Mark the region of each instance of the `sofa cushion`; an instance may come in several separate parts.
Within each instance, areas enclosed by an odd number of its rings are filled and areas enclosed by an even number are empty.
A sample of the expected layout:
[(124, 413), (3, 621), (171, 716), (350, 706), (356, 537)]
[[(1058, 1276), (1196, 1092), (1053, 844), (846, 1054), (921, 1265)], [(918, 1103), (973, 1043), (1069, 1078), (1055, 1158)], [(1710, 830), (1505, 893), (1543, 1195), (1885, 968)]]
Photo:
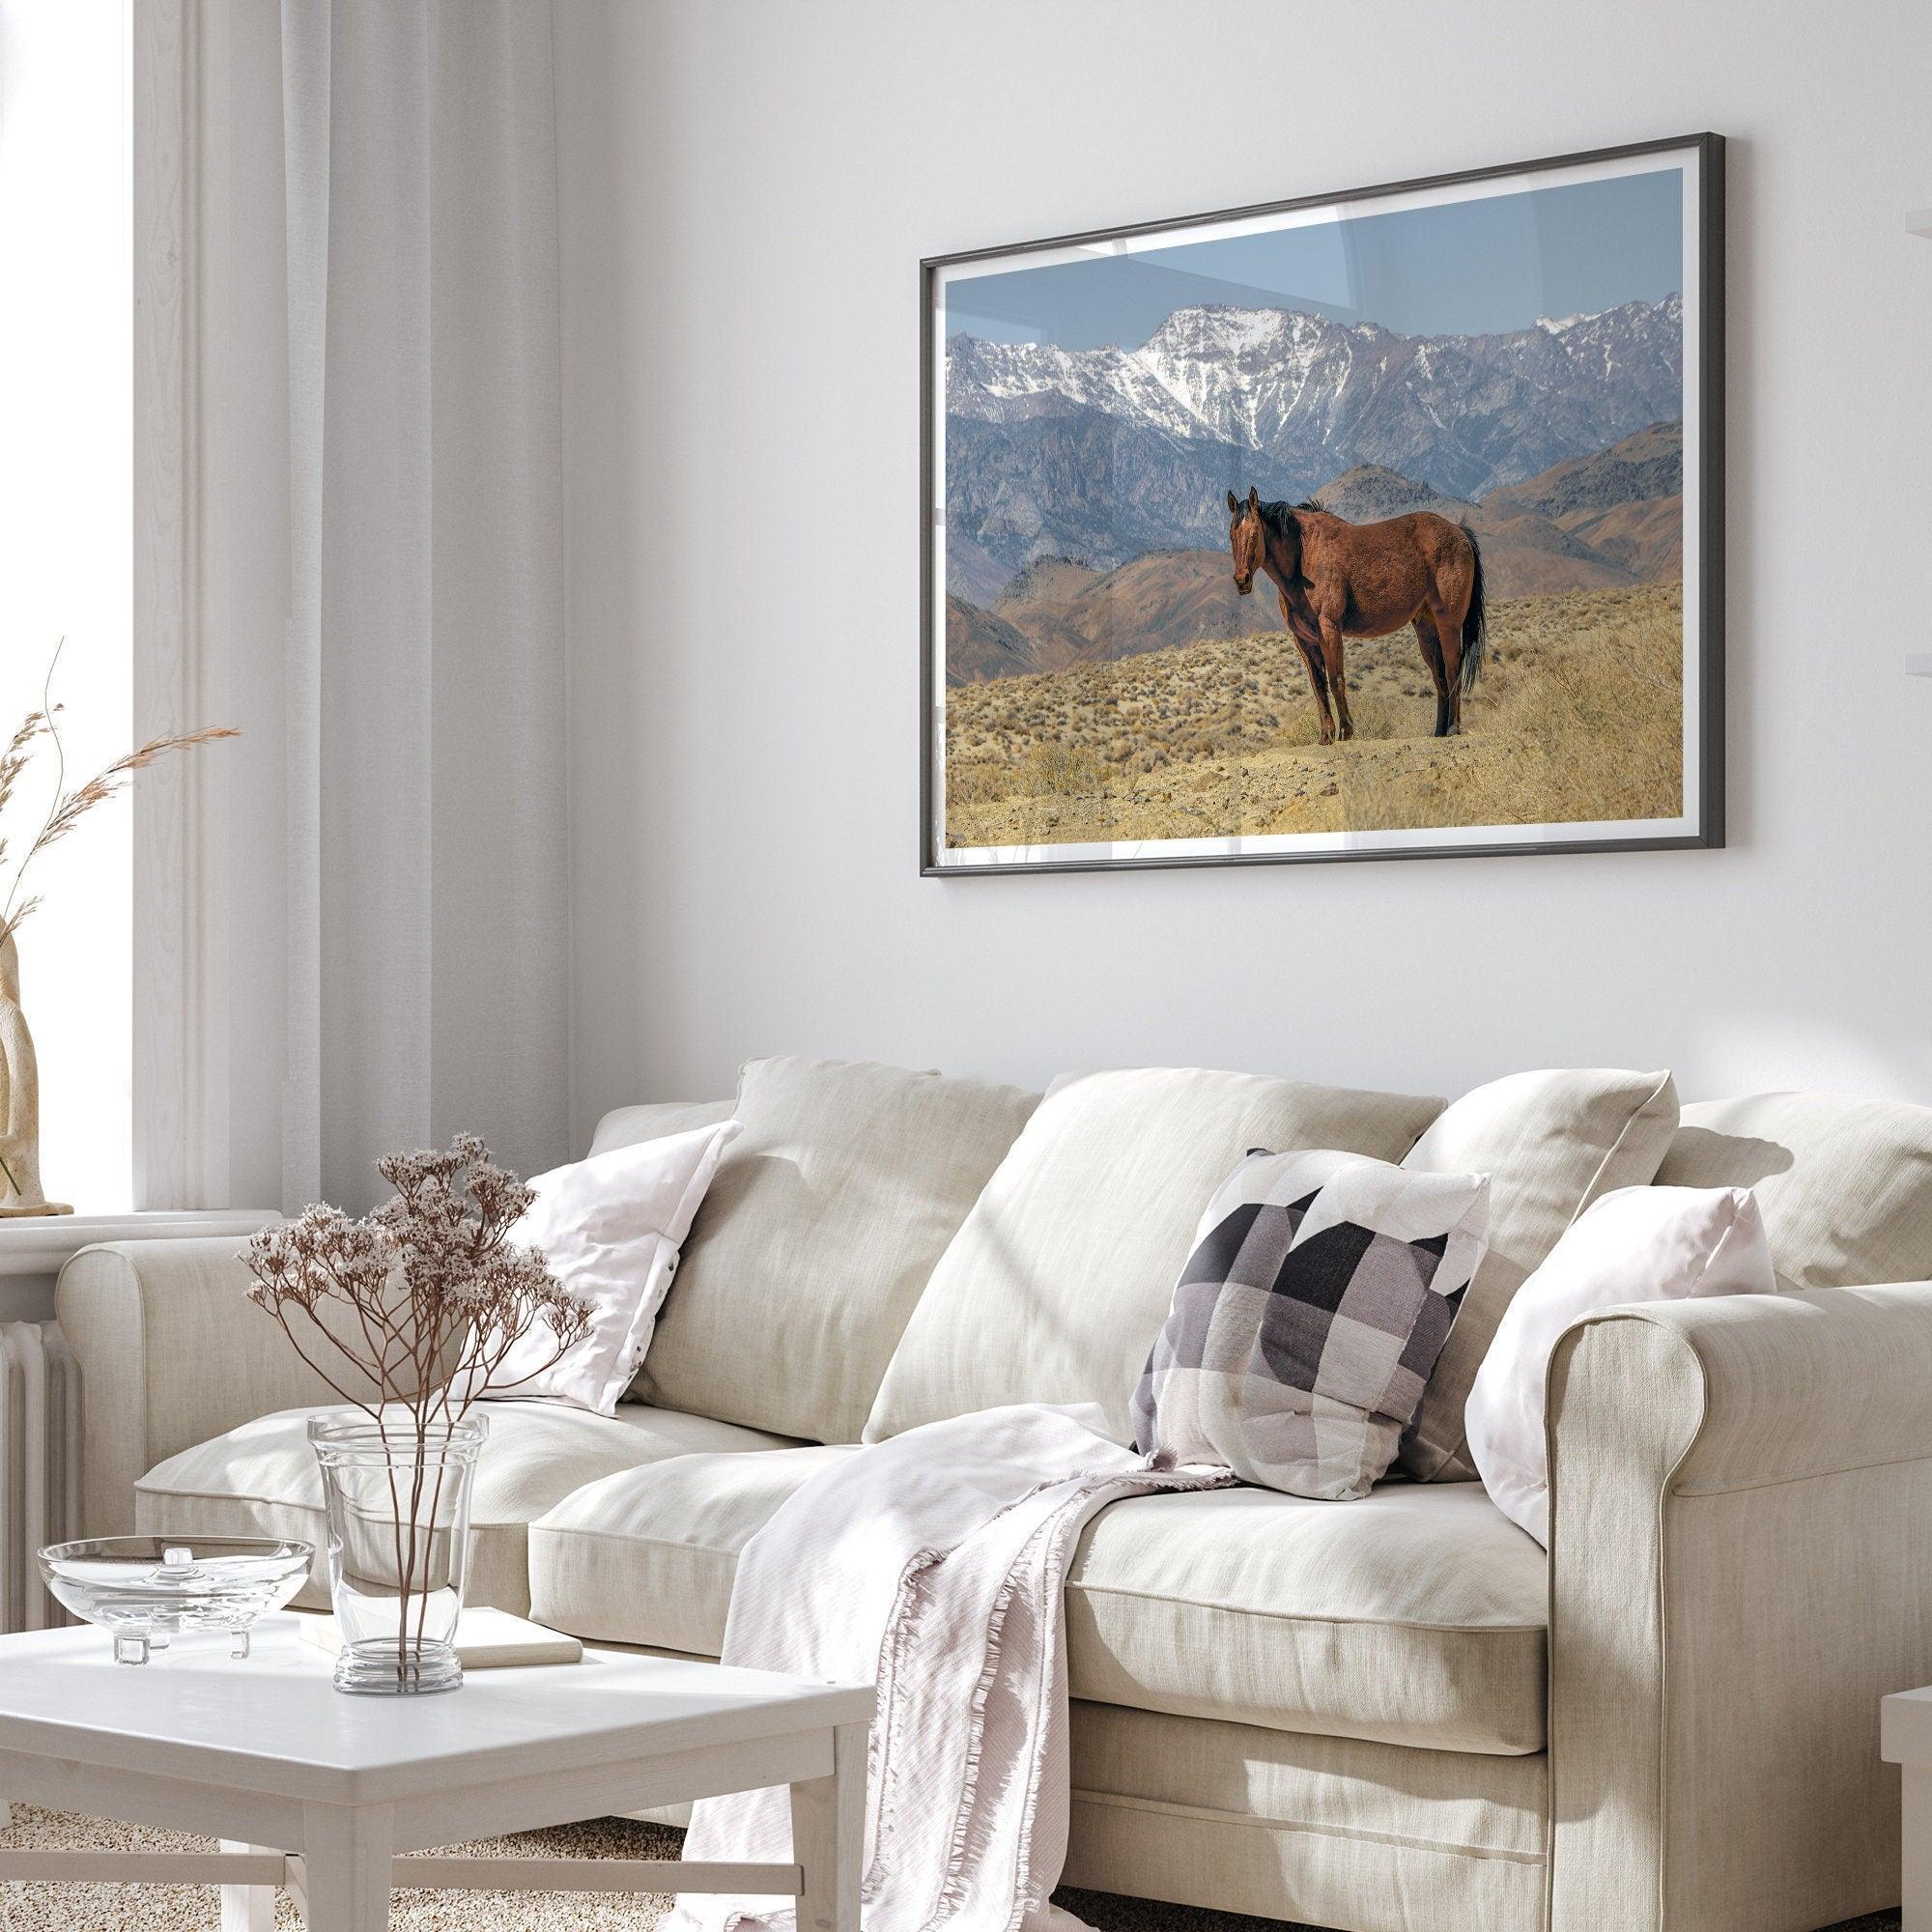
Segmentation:
[[(701, 1450), (715, 1457), (787, 1446), (787, 1439), (687, 1415), (623, 1404), (612, 1418), (545, 1401), (506, 1401), (487, 1406), (488, 1432), (475, 1477), (469, 1602), (526, 1614), (528, 1609), (526, 1526), (569, 1492), (611, 1472)], [(142, 1534), (196, 1537), (268, 1535), (326, 1545), (322, 1484), (305, 1430), (308, 1419), (337, 1406), (287, 1409), (245, 1424), (157, 1463), (136, 1486), (136, 1523)], [(310, 1583), (298, 1601), (320, 1607), (327, 1602), (321, 1556)]]
[(818, 1441), (856, 1441), (892, 1353), (937, 1261), (1035, 1107), (1037, 1096), (1016, 1089), (873, 1065), (774, 1058), (746, 1065), (734, 1110), (745, 1130), (727, 1151), (684, 1248), (677, 1278), (633, 1392), (639, 1400)]
[(817, 1470), (856, 1450), (848, 1445), (810, 1445), (746, 1458), (692, 1454), (665, 1463), (645, 1482), (637, 1470), (619, 1472), (577, 1489), (530, 1525), (529, 1552), (531, 1615), (587, 1639), (629, 1643), (714, 1658), (721, 1652), (738, 1553), (780, 1505)]
[(732, 1117), (731, 1099), (707, 1102), (656, 1102), (623, 1107), (607, 1112), (599, 1121), (588, 1151), (592, 1156), (619, 1148), (723, 1122)]
[(1345, 1506), (1246, 1488), (1129, 1498), (1099, 1515), (1086, 1532), (1069, 1575), (1067, 1618), (1074, 1695), (1134, 1708), (1444, 1749), (1517, 1753), (1543, 1747), (1548, 1579), (1545, 1553), (1498, 1512), (1478, 1484), (1425, 1486), (1396, 1483)]
[(1433, 1172), (1487, 1172), (1492, 1178), (1488, 1252), (1467, 1291), (1403, 1446), (1399, 1466), (1423, 1479), (1466, 1481), (1475, 1473), (1466, 1446), (1463, 1410), (1478, 1370), (1515, 1291), (1545, 1259), (1578, 1212), (1605, 1193), (1653, 1180), (1677, 1127), (1679, 1102), (1668, 1072), (1566, 1068), (1515, 1074), (1474, 1090), (1445, 1108), (1402, 1164)]
[(1662, 1183), (1695, 1187), (1751, 1187), (1762, 1212), (1775, 1267), (1787, 1290), (1866, 1286), (1932, 1279), (1932, 1107), (1830, 1094), (1796, 1092), (1690, 1104), (1656, 1179)]
[(1216, 1927), (1219, 1932), (1270, 1932), (1269, 1925), (1401, 1927), (1404, 1932), (1497, 1932), (1544, 1926), (1549, 1767), (1545, 1756), (1445, 1752), (1183, 1719), (1076, 1700), (1069, 1708), (1070, 1830), (1063, 1886), (1211, 1908), (1203, 1917), (1143, 1907), (1131, 1918), (1110, 1899), (1105, 1917), (1077, 1897), (1065, 1901), (1103, 1925)]
[(936, 1267), (884, 1378), (866, 1436), (876, 1441), (924, 1423), (1013, 1402), (1091, 1402), (1102, 1406), (1120, 1440), (1131, 1438), (1130, 1400), (1192, 1244), (1196, 1222), (1217, 1186), (1250, 1150), (1335, 1149), (1398, 1161), (1440, 1108), (1439, 1100), (1316, 1087), (1247, 1073), (1142, 1067), (1060, 1077), (1024, 1129)]
[[(1068, 1576), (1066, 1609), (1071, 1696), (1123, 1707), (1449, 1750), (1513, 1753), (1539, 1751), (1544, 1740), (1547, 1568), (1543, 1550), (1493, 1508), (1479, 1485), (1386, 1485), (1357, 1502), (1330, 1504), (1250, 1488), (1134, 1497), (1105, 1508), (1086, 1529)], [(739, 1550), (778, 1507), (838, 1450), (811, 1449), (740, 1458), (695, 1455), (609, 1477), (568, 1496), (530, 1528), (531, 1614), (584, 1637), (718, 1656)]]

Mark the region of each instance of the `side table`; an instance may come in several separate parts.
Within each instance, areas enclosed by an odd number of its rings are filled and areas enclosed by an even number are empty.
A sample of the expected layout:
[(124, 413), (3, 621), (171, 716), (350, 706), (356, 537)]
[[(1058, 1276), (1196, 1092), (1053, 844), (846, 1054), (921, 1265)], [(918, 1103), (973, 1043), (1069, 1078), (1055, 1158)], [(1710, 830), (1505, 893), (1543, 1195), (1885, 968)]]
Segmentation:
[(1932, 1932), (1932, 1687), (1887, 1695), (1881, 1703), (1881, 1758), (1901, 1767), (1902, 1838), (1902, 1932)]

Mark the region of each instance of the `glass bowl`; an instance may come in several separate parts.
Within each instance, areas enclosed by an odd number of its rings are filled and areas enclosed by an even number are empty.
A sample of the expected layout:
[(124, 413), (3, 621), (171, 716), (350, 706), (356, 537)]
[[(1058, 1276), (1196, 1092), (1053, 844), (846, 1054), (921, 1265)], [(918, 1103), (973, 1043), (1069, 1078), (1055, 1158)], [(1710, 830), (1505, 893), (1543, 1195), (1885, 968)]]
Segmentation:
[(210, 1538), (194, 1541), (130, 1535), (83, 1540), (49, 1546), (40, 1551), (40, 1570), (49, 1591), (70, 1612), (109, 1632), (117, 1662), (140, 1664), (179, 1634), (221, 1630), (231, 1633), (233, 1657), (247, 1657), (253, 1621), (281, 1607), (302, 1587), (316, 1551), (308, 1543), (262, 1538)]

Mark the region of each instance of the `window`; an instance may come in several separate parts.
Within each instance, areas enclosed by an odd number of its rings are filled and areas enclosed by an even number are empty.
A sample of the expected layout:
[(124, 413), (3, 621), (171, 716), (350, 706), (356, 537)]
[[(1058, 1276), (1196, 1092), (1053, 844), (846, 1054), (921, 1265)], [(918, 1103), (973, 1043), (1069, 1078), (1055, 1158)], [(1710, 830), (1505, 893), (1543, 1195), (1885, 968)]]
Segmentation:
[[(131, 736), (131, 321), (129, 31), (127, 0), (0, 0), (0, 737), (38, 704), (56, 642), (66, 639), (54, 687), (69, 781), (77, 782), (128, 749)], [(18, 932), (22, 1001), (39, 1061), (42, 1170), (45, 1193), (87, 1213), (125, 1209), (131, 1202), (132, 835), (127, 797), (102, 808), (35, 862), (26, 888), (44, 901)], [(51, 745), (43, 739), (0, 825), (13, 855), (24, 850), (46, 812), (56, 773)]]

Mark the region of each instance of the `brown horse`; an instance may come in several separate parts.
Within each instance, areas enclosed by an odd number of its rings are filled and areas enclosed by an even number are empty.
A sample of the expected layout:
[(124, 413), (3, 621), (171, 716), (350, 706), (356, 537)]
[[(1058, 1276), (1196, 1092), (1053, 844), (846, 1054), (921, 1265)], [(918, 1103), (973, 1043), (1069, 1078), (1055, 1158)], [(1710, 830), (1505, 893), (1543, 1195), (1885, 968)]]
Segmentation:
[(1284, 621), (1303, 656), (1320, 717), (1321, 744), (1354, 735), (1345, 684), (1344, 639), (1378, 638), (1412, 623), (1436, 690), (1435, 736), (1460, 732), (1462, 697), (1476, 683), (1486, 639), (1483, 566), (1476, 539), (1466, 526), (1430, 512), (1416, 512), (1367, 525), (1353, 525), (1310, 503), (1262, 502), (1252, 487), (1244, 502), (1228, 492), (1235, 584), (1239, 595), (1249, 595), (1257, 570), (1265, 571), (1277, 585)]

